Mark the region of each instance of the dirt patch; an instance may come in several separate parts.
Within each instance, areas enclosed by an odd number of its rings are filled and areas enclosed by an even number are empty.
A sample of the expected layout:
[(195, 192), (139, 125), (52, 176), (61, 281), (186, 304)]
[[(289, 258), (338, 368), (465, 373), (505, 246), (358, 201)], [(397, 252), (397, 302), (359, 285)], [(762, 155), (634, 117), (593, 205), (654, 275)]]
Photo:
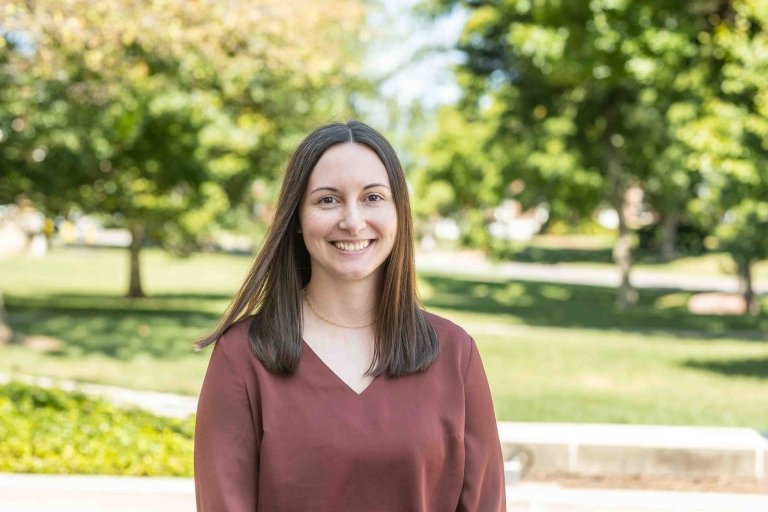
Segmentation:
[(63, 341), (57, 338), (41, 335), (31, 335), (23, 337), (22, 345), (36, 352), (57, 352), (61, 351), (64, 345)]

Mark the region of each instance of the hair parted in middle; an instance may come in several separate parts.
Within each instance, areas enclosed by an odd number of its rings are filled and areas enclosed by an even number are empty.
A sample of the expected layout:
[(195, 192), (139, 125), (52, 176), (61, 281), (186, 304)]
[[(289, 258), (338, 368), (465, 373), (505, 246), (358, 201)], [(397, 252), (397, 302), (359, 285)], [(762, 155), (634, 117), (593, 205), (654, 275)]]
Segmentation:
[(336, 144), (353, 143), (365, 145), (377, 154), (387, 171), (397, 215), (397, 232), (392, 251), (384, 263), (383, 282), (376, 316), (374, 354), (367, 374), (397, 376), (418, 372), (427, 368), (439, 353), (439, 342), (417, 296), (412, 218), (406, 180), (399, 159), (389, 142), (374, 129), (359, 121), (332, 123), (316, 129), (302, 141), (291, 158), (283, 179), (275, 215), (264, 242), (245, 280), (215, 330), (196, 344), (200, 349), (215, 342), (231, 325), (253, 314), (249, 330), (250, 343), (255, 354), (270, 372), (292, 374), (298, 366), (301, 354), (302, 316), (302, 291), (311, 278), (310, 258), (299, 230), (299, 211), (311, 173), (324, 152)]

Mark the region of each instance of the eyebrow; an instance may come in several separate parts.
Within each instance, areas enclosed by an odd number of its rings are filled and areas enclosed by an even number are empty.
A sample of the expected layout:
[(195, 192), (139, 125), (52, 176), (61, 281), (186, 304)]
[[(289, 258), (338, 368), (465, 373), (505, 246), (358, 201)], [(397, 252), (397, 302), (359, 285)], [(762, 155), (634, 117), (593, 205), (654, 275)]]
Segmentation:
[[(315, 193), (315, 192), (324, 190), (338, 193), (339, 189), (333, 187), (329, 187), (318, 187), (312, 190), (310, 193)], [(389, 189), (387, 185), (379, 183), (373, 183), (363, 187), (363, 190), (366, 190), (370, 188), (379, 187), (383, 187)]]

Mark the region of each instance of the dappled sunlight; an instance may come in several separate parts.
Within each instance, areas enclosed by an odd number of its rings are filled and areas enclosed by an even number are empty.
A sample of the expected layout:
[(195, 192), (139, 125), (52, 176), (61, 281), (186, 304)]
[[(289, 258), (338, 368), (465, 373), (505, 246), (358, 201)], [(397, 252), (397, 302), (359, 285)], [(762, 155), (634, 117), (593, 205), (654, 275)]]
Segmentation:
[(155, 301), (155, 308), (143, 303), (142, 307), (116, 307), (121, 302), (127, 303), (130, 299), (118, 299), (107, 301), (107, 307), (101, 308), (101, 298), (80, 296), (79, 306), (59, 307), (51, 303), (44, 309), (31, 305), (15, 306), (9, 310), (9, 321), (19, 333), (30, 335), (34, 334), (55, 336), (64, 342), (58, 352), (63, 356), (74, 357), (96, 353), (123, 360), (144, 354), (161, 359), (173, 359), (192, 352), (191, 345), (196, 339), (214, 326), (218, 318), (218, 312), (206, 312), (207, 306), (198, 304), (201, 308), (196, 310), (194, 302), (190, 298), (186, 308), (163, 308), (163, 301)]
[(655, 307), (661, 310), (668, 309), (678, 309), (686, 307), (690, 298), (690, 293), (679, 292), (681, 293), (671, 293), (658, 297), (654, 303)]
[(421, 273), (421, 280), (430, 287), (430, 298), (425, 300), (427, 306), (467, 313), (497, 315), (530, 325), (568, 328), (605, 329), (621, 332), (664, 333), (675, 334), (681, 338), (723, 338), (766, 339), (768, 331), (768, 317), (730, 317), (711, 315), (693, 315), (687, 311), (687, 300), (692, 293), (674, 290), (642, 289), (639, 303), (631, 309), (621, 312), (614, 306), (615, 290), (606, 287), (507, 280), (498, 280), (433, 273)]

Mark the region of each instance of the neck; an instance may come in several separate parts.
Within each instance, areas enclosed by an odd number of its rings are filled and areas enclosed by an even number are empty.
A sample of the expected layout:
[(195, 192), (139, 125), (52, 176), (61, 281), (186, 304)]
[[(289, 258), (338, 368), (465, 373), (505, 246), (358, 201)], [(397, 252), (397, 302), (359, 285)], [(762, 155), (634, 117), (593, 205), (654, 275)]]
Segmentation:
[(306, 287), (305, 292), (309, 297), (315, 309), (325, 317), (341, 324), (357, 325), (366, 323), (375, 319), (377, 312), (378, 301), (380, 286), (376, 283), (367, 280), (358, 282), (340, 283), (336, 281), (325, 282), (323, 277), (313, 277)]

